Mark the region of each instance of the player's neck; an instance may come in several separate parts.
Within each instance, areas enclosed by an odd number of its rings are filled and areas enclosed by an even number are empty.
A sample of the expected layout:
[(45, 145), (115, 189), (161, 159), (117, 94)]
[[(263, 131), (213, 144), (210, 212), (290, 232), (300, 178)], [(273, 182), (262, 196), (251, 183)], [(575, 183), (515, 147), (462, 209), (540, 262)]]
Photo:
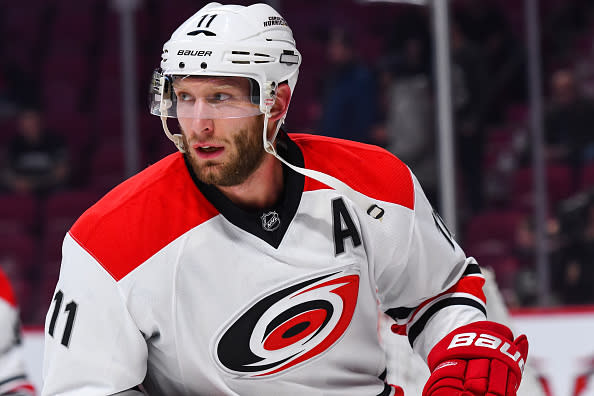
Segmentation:
[(226, 187), (216, 186), (222, 193), (235, 204), (241, 207), (253, 209), (266, 208), (275, 204), (281, 195), (283, 188), (283, 173), (282, 164), (270, 154), (265, 154), (262, 164), (240, 185)]

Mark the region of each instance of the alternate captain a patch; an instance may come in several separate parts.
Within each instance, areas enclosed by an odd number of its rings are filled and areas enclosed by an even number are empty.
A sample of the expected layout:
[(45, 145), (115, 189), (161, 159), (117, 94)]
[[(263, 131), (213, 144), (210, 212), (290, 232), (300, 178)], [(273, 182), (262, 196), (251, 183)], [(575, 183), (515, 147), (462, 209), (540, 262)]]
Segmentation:
[(351, 322), (357, 301), (359, 284), (359, 274), (355, 266), (339, 269), (296, 281), (274, 290), (267, 292), (248, 304), (233, 318), (229, 321), (217, 335), (212, 352), (215, 360), (221, 369), (238, 377), (249, 378), (265, 378), (284, 373), (325, 353), (342, 337)]

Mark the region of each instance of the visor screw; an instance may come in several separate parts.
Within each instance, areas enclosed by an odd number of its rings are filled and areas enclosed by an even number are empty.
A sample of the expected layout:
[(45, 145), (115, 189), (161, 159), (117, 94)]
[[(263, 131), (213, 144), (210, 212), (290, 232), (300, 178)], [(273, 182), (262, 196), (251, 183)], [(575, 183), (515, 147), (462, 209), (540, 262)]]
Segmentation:
[(185, 63), (184, 62), (180, 62), (179, 64), (179, 68), (183, 68), (182, 69), (185, 67)]
[(207, 68), (207, 64), (206, 62), (202, 62), (200, 66), (202, 69), (206, 69)]

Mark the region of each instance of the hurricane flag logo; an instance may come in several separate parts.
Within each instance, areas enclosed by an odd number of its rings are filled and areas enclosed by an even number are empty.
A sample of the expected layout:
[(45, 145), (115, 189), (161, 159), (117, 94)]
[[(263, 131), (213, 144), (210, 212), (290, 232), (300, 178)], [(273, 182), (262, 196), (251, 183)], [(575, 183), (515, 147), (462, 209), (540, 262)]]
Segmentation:
[(222, 369), (238, 377), (251, 378), (267, 378), (307, 362), (328, 350), (342, 337), (350, 323), (355, 309), (358, 293), (359, 275), (342, 271), (335, 271), (292, 284), (267, 293), (248, 305), (224, 327), (214, 344), (213, 353), (215, 360)]

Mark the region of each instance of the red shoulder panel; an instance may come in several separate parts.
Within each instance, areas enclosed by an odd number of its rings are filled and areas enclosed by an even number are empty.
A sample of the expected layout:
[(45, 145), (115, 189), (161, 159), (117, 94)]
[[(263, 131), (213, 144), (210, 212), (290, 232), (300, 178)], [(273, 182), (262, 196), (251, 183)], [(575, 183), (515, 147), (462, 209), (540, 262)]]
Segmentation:
[(14, 307), (17, 305), (15, 296), (11, 286), (8, 278), (4, 272), (0, 268), (0, 299), (5, 300), (9, 304)]
[[(379, 147), (356, 142), (321, 136), (304, 134), (290, 134), (291, 139), (300, 147), (303, 153), (306, 168), (320, 171), (337, 178), (348, 184), (352, 188), (372, 198), (401, 205), (410, 209), (414, 209), (414, 187), (410, 170), (403, 162), (387, 151)], [(313, 179), (306, 177), (305, 186), (305, 192), (329, 187)]]
[(124, 182), (113, 190), (83, 214), (70, 230), (70, 235), (85, 249), (118, 281), (185, 232), (217, 215), (218, 211), (210, 204), (193, 183), (180, 152), (167, 157)]

